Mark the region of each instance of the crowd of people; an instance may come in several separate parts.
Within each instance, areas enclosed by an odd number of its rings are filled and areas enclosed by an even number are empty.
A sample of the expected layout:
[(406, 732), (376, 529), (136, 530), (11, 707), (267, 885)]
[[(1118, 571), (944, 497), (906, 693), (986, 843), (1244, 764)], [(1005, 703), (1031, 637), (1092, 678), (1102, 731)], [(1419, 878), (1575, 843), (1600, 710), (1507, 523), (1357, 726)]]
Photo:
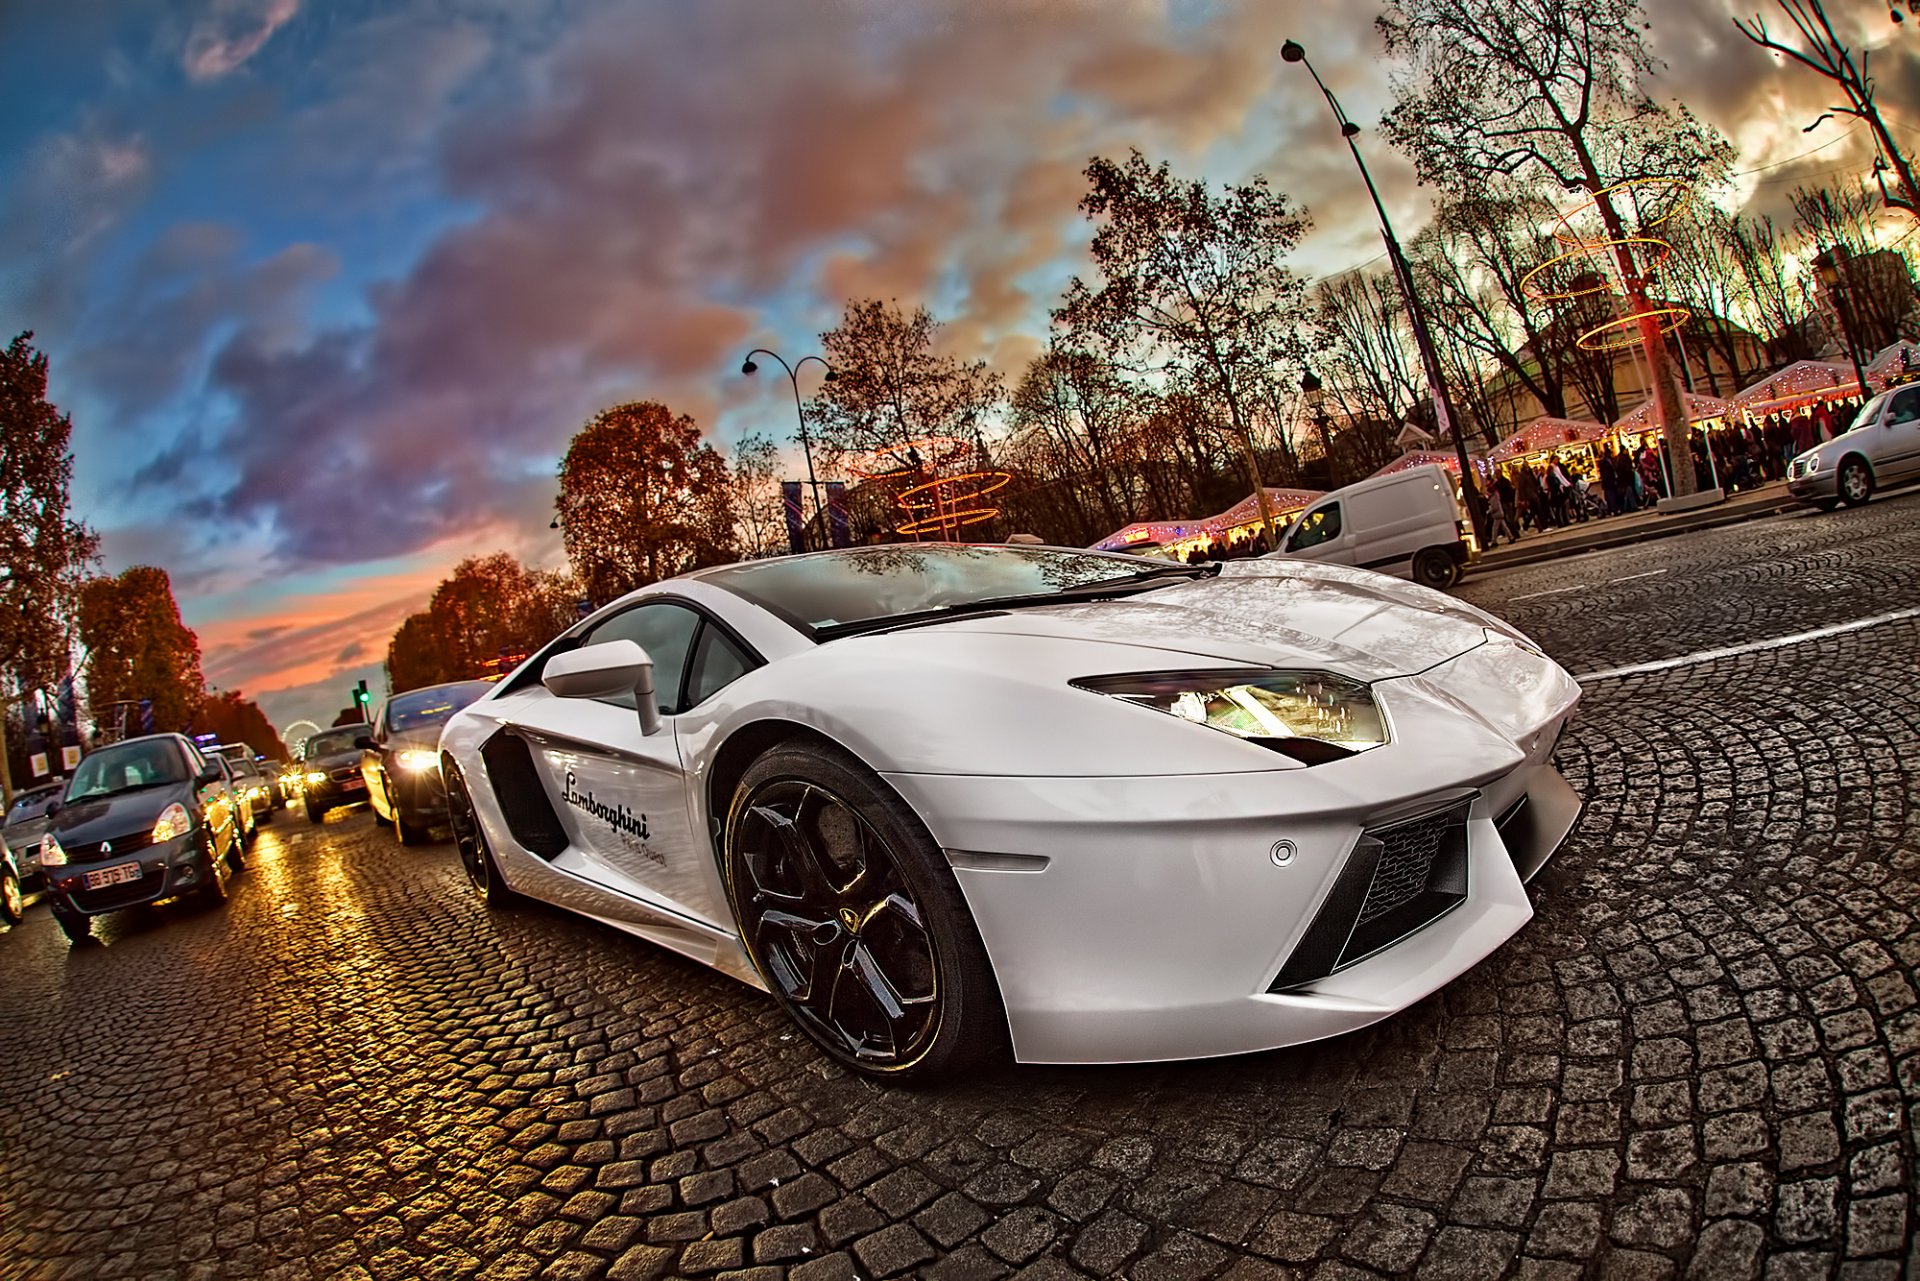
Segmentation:
[(1260, 530), (1249, 536), (1242, 536), (1225, 539), (1215, 536), (1208, 545), (1193, 548), (1184, 558), (1186, 563), (1194, 565), (1263, 555), (1272, 550), (1264, 530)]
[[(1528, 528), (1541, 533), (1594, 519), (1635, 513), (1667, 496), (1667, 474), (1657, 437), (1649, 433), (1639, 443), (1606, 441), (1593, 451), (1511, 463), (1498, 469), (1486, 493), (1492, 547), (1502, 539), (1517, 541)], [(1690, 433), (1690, 450), (1697, 490), (1718, 486), (1734, 493), (1784, 478), (1790, 460), (1845, 430), (1859, 410), (1861, 401), (1820, 402), (1795, 414), (1775, 414), (1741, 426), (1727, 426), (1708, 433), (1697, 427)]]

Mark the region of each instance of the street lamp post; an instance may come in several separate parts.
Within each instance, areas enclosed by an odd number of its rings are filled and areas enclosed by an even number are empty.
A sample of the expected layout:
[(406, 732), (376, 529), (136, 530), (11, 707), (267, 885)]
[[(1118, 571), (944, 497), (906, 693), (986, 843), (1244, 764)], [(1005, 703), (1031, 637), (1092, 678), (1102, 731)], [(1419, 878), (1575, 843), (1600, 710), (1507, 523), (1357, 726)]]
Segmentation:
[(748, 353), (741, 367), (742, 375), (753, 375), (759, 370), (753, 358), (757, 355), (765, 355), (777, 361), (790, 379), (799, 426), (799, 438), (807, 464), (809, 486), (813, 495), (815, 520), (824, 521), (823, 508), (811, 453), (811, 445), (797, 383), (797, 372), (811, 362), (819, 363), (825, 372), (823, 382), (836, 381), (837, 374), (823, 357), (810, 355), (791, 365), (770, 349), (758, 348)]
[(1337, 473), (1330, 435), (1330, 420), (1325, 408), (1325, 391), (1321, 380), (1309, 370), (1301, 378), (1300, 385), (1310, 416), (1314, 423), (1322, 442), (1330, 490), (1339, 488)]
[(1474, 476), (1460, 422), (1448, 392), (1426, 315), (1415, 290), (1411, 267), (1402, 250), (1375, 185), (1354, 140), (1362, 128), (1347, 117), (1334, 95), (1316, 73), (1299, 42), (1288, 40), (1281, 47), (1282, 60), (1305, 66), (1328, 102), (1363, 179), (1376, 210), (1384, 240), (1408, 314), (1409, 321), (1436, 408), (1445, 419), (1460, 469), (1462, 490), (1470, 519), (1481, 539), (1487, 536), (1486, 512)]
[(1860, 396), (1864, 399), (1868, 393), (1867, 380), (1859, 359), (1858, 348), (1849, 316), (1851, 285), (1840, 263), (1848, 256), (1843, 247), (1837, 245), (1822, 251), (1812, 260), (1815, 272), (1838, 317), (1848, 357), (1856, 375)]

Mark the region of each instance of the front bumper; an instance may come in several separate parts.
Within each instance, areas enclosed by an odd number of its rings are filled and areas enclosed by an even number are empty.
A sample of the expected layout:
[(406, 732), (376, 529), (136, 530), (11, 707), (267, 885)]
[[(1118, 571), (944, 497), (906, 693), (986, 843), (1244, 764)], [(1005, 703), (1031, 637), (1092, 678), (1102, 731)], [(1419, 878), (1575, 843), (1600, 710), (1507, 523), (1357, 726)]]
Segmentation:
[(420, 771), (401, 771), (390, 775), (391, 799), (401, 818), (411, 824), (423, 827), (447, 823), (448, 810), (446, 790), (439, 769)]
[(1804, 500), (1838, 498), (1837, 471), (1821, 471), (1807, 477), (1790, 479), (1787, 486), (1790, 496)]
[[(111, 857), (102, 861), (46, 869), (49, 898), (59, 910), (80, 915), (95, 915), (153, 903), (202, 889), (210, 873), (203, 842), (194, 835), (157, 845), (148, 845), (125, 858)], [(137, 862), (141, 873), (139, 879), (90, 890), (86, 888), (86, 873)]]
[[(1352, 759), (1314, 768), (1122, 779), (888, 775), (946, 850), (997, 974), (1017, 1058), (1030, 1063), (1133, 1062), (1236, 1054), (1307, 1042), (1359, 1029), (1418, 1002), (1483, 959), (1522, 927), (1533, 911), (1523, 882), (1539, 871), (1579, 817), (1580, 801), (1549, 760), (1578, 693), (1569, 678), (1544, 660), (1570, 694), (1529, 724), (1500, 729), (1449, 704), (1444, 691), (1395, 680), (1376, 685), (1394, 722), (1395, 742)], [(1370, 952), (1297, 983), (1288, 961), (1313, 948), (1367, 834), (1405, 819), (1464, 805), (1464, 896), (1435, 918)]]

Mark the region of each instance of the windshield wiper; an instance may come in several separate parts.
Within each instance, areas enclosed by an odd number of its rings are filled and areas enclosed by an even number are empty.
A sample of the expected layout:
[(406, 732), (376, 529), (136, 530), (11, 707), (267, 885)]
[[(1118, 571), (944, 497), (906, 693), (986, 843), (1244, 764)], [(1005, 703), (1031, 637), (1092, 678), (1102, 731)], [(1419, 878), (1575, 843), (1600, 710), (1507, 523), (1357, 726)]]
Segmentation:
[(961, 602), (898, 614), (815, 627), (813, 633), (820, 640), (938, 623), (957, 618), (1101, 598), (1145, 590), (1157, 584), (1217, 576), (1222, 566), (1215, 562), (1197, 566), (1164, 566), (1114, 578), (1096, 580), (1044, 593), (1026, 593)]

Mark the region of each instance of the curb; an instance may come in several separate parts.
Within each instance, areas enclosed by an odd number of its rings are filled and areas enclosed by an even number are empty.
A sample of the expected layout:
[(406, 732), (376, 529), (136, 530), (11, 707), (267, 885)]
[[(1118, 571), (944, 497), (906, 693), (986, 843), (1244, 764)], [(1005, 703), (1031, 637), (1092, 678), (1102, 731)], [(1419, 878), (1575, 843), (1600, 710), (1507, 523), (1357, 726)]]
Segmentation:
[(1594, 551), (1661, 539), (1695, 531), (1744, 523), (1799, 509), (1815, 510), (1800, 500), (1782, 495), (1776, 499), (1758, 502), (1735, 511), (1709, 509), (1703, 512), (1676, 515), (1671, 520), (1616, 533), (1599, 533), (1531, 550), (1515, 543), (1513, 552), (1492, 552), (1474, 563), (1469, 572), (1478, 573), (1545, 562)]

